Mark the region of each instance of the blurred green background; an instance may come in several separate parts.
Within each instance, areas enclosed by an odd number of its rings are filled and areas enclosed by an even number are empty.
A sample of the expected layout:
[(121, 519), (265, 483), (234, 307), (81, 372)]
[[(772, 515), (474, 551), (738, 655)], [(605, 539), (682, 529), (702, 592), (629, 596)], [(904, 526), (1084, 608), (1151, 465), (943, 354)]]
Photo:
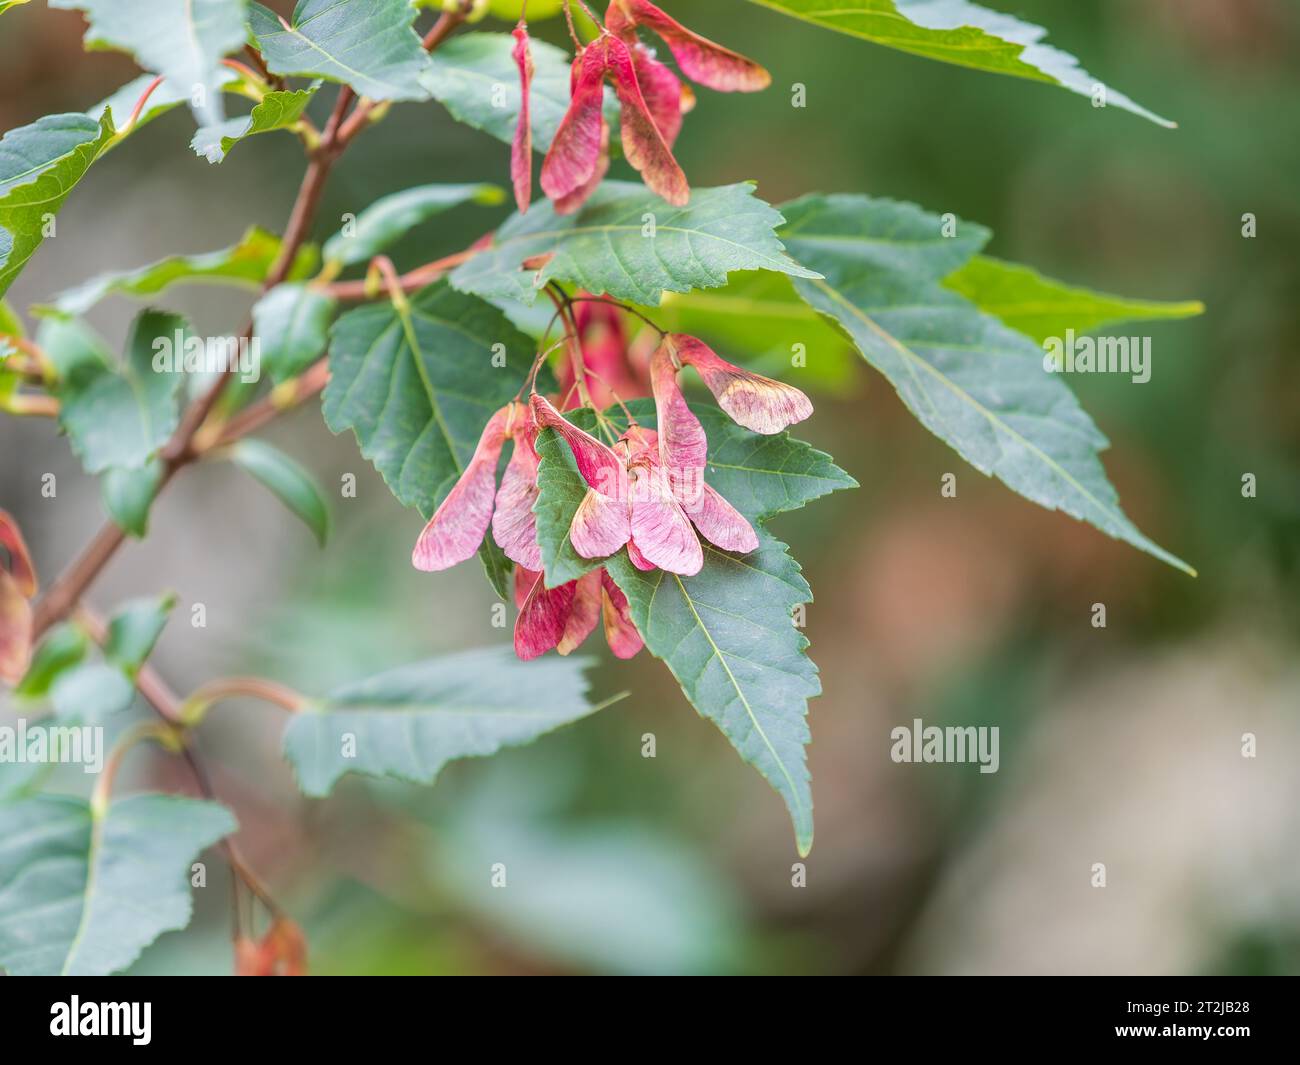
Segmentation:
[[(798, 433), (831, 453), (863, 486), (776, 521), (815, 590), (806, 625), (826, 693), (810, 707), (817, 844), (796, 887), (792, 835), (781, 803), (649, 657), (595, 669), (596, 694), (632, 689), (625, 702), (518, 752), (449, 767), (432, 790), (346, 780), (326, 802), (302, 800), (278, 752), (280, 720), (265, 706), (227, 705), (204, 728), (200, 746), (242, 827), (240, 844), (308, 934), (314, 973), (704, 972), (911, 973), (1300, 972), (1300, 668), (1300, 481), (1295, 464), (1300, 437), (1300, 209), (1300, 14), (1289, 0), (990, 1), (990, 5), (1041, 24), (1092, 72), (1181, 126), (1173, 132), (1050, 87), (943, 66), (807, 26), (740, 0), (667, 0), (676, 17), (769, 66), (774, 87), (757, 97), (700, 93), (677, 152), (695, 186), (752, 178), (771, 203), (816, 190), (893, 196), (991, 226), (991, 252), (1067, 281), (1137, 297), (1204, 300), (1203, 318), (1139, 327), (1154, 338), (1151, 382), (1102, 375), (1070, 381), (1113, 445), (1105, 462), (1131, 516), (1155, 539), (1200, 569), (1195, 581), (984, 479), (927, 434), (864, 364)], [(348, 438), (332, 438), (313, 408), (285, 419), (267, 434), (331, 485), (355, 472), (359, 498), (335, 500), (336, 535), (325, 552), (255, 483), (216, 465), (186, 474), (155, 508), (149, 541), (128, 546), (95, 589), (96, 605), (173, 587), (183, 603), (154, 661), (180, 691), (219, 673), (255, 671), (310, 691), (450, 649), (504, 641), (477, 566), (426, 576), (408, 565), (420, 518), (398, 506)], [(252, 222), (281, 230), (303, 166), (290, 136), (258, 137), (215, 168), (190, 153), (191, 118), (177, 110), (99, 164), (62, 211), (59, 228), (9, 294), (20, 309), (101, 270), (228, 245)], [(508, 149), (429, 106), (400, 105), (343, 160), (326, 190), (317, 236), (382, 194), (427, 181), (507, 180)], [(0, 22), (0, 129), (95, 103), (135, 73), (119, 55), (81, 55), (79, 16), (30, 5)], [(0, 422), (0, 503), (21, 521), (46, 584), (100, 523), (98, 491), (48, 424)], [(889, 731), (913, 721), (1001, 726), (1001, 769), (892, 763)], [(228, 972), (228, 899), (218, 874), (198, 899), (199, 922), (149, 949), (139, 971)], [(405, 268), (461, 248), (501, 216), (471, 207), (417, 231), (393, 256)], [(199, 332), (230, 333), (249, 300), (234, 291), (181, 289), (161, 301), (191, 315)], [(185, 771), (163, 757), (134, 761), (134, 783), (188, 789)], [(117, 298), (96, 309), (91, 321), (119, 341), (136, 306)], [(57, 473), (58, 499), (40, 498), (40, 474)], [(206, 605), (207, 629), (184, 623), (193, 603)], [(493, 862), (510, 871), (506, 890), (488, 884)], [(957, 473), (958, 498), (940, 498), (945, 472)], [(1092, 604), (1107, 604), (1107, 628), (1091, 627)], [(1258, 757), (1242, 758), (1244, 732), (1258, 736)], [(1257, 498), (1242, 498), (1242, 474), (1257, 476)], [(1107, 887), (1090, 886), (1095, 862), (1107, 864)], [(1243, 214), (1257, 216), (1256, 238), (1242, 238)], [(791, 107), (793, 85), (806, 85), (807, 107)], [(641, 757), (644, 734), (656, 736), (657, 758)], [(551, 21), (534, 32), (561, 44)]]

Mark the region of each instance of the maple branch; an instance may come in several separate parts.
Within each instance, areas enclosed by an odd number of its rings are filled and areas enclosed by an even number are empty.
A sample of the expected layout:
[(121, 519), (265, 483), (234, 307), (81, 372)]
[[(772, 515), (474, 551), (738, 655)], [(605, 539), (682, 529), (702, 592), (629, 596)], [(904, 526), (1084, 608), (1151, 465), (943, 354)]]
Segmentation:
[[(421, 266), (395, 278), (396, 285), (405, 293), (411, 293), (435, 281), (447, 271), (470, 259), (480, 250), (476, 247), (472, 247)], [(372, 299), (378, 294), (371, 283), (363, 279), (354, 281), (335, 282), (323, 287), (334, 297), (343, 301), (356, 301)]]
[(304, 696), (286, 686), (263, 678), (248, 676), (219, 678), (202, 684), (187, 697), (178, 709), (179, 716), (186, 725), (191, 727), (201, 719), (209, 708), (217, 702), (233, 698), (246, 697), (270, 703), (290, 713), (298, 713), (308, 701)]
[(277, 77), (271, 74), (265, 62), (264, 58), (258, 50), (250, 44), (245, 46), (244, 51), (263, 79), (270, 83)]
[(586, 370), (580, 335), (572, 310), (572, 301), (559, 284), (552, 282), (547, 284), (543, 290), (555, 306), (558, 314), (564, 324), (570, 344), (571, 365), (575, 376), (575, 383), (580, 397), (586, 406), (595, 408), (586, 384)]
[(231, 444), (262, 427), (280, 415), (322, 392), (329, 379), (328, 359), (323, 356), (299, 375), (277, 386), (267, 395), (245, 408), (220, 427), (220, 431), (211, 442), (196, 442), (196, 449), (201, 453)]
[[(364, 123), (345, 125), (348, 110), (357, 94), (346, 84), (340, 90), (332, 112), (322, 132), (320, 143), (314, 150), (295, 199), (278, 254), (262, 286), (263, 293), (286, 279), (308, 234), (332, 166)], [(55, 580), (35, 607), (32, 629), (33, 644), (53, 624), (71, 611), (125, 541), (125, 531), (108, 521), (63, 574)], [(172, 437), (162, 451), (163, 473), (156, 494), (160, 494), (178, 471), (203, 454), (195, 448), (195, 439), (227, 387), (231, 376), (229, 372), (220, 375), (207, 392), (189, 407)], [(433, 52), (465, 19), (464, 10), (442, 14), (423, 42), (426, 49)], [(270, 412), (263, 406), (248, 422), (255, 427), (268, 421)], [(363, 100), (353, 113), (352, 119), (369, 103)], [(245, 338), (252, 337), (252, 323), (242, 332)]]
[(91, 794), (90, 803), (92, 809), (100, 817), (108, 810), (112, 788), (125, 755), (139, 743), (152, 740), (166, 747), (173, 745), (175, 741), (168, 724), (159, 724), (151, 721), (138, 724), (129, 729), (118, 738), (106, 759)]
[(467, 2), (463, 2), (461, 11), (444, 11), (423, 39), (422, 44), (427, 52), (432, 52), (457, 28), (464, 22), (472, 5)]
[[(427, 52), (432, 52), (457, 28), (464, 23), (472, 5), (466, 0), (462, 0), (461, 10), (443, 12), (421, 43)], [(358, 105), (339, 130), (338, 139), (339, 144), (345, 146), (370, 120), (373, 113), (384, 103), (364, 98)]]
[(57, 417), (60, 410), (60, 403), (57, 398), (42, 394), (16, 393), (0, 400), (0, 409), (17, 416)]
[[(125, 532), (113, 522), (107, 522), (67, 570), (49, 588), (37, 605), (33, 621), (32, 638), (34, 642), (55, 622), (67, 614), (80, 599), (125, 540)], [(311, 220), (318, 205), (326, 177), (337, 155), (332, 146), (351, 90), (344, 86), (326, 130), (321, 148), (312, 158), (298, 192), (279, 254), (263, 286), (264, 292), (283, 280), (307, 235)], [(194, 457), (191, 448), (193, 438), (220, 398), (231, 376), (227, 373), (220, 376), (207, 392), (190, 406), (163, 452), (164, 468), (158, 491), (162, 491), (177, 472)], [(244, 337), (251, 336), (252, 324), (244, 330)]]
[(33, 383), (44, 383), (47, 377), (46, 368), (50, 365), (50, 361), (41, 348), (33, 342), (23, 337), (0, 331), (0, 354), (8, 347), (13, 349), (3, 360), (2, 364), (6, 370), (18, 373)]
[(589, 296), (575, 295), (568, 297), (568, 303), (601, 303), (615, 307), (638, 318), (644, 323), (652, 328), (662, 336), (667, 335), (668, 331), (659, 326), (645, 314), (630, 304), (608, 296)]
[[(118, 765), (126, 748), (143, 739), (155, 739), (185, 760), (203, 797), (209, 801), (219, 801), (209, 776), (194, 750), (184, 719), (182, 701), (155, 669), (146, 662), (138, 670), (134, 683), (138, 691), (163, 720), (164, 725), (140, 725), (126, 735), (118, 744), (96, 787), (100, 803), (106, 803)], [(262, 882), (250, 868), (230, 839), (225, 837), (220, 845), (234, 874), (274, 917), (284, 913)], [(77, 608), (78, 620), (96, 643), (103, 645), (108, 628), (103, 619), (89, 607), (82, 605)], [(249, 693), (257, 685), (262, 692), (274, 692), (277, 698), (290, 690), (268, 681), (260, 681), (256, 678), (232, 678), (227, 685), (239, 680)], [(231, 909), (238, 934), (239, 912), (237, 901)], [(214, 688), (223, 682), (216, 681), (202, 687), (197, 691)]]

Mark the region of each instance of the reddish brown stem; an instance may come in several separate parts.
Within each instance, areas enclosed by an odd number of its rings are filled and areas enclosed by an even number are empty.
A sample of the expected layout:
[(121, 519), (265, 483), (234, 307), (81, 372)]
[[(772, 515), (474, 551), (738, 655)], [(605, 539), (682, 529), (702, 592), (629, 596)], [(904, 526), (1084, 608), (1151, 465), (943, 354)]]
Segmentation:
[[(136, 688), (163, 720), (172, 725), (180, 724), (182, 701), (152, 666), (147, 663), (140, 668), (135, 679)], [(233, 872), (264, 905), (274, 917), (283, 913), (262, 883), (242, 858), (234, 844), (228, 838), (222, 840), (221, 847)], [(210, 801), (218, 801), (209, 777), (194, 751), (189, 736), (184, 736), (179, 752), (189, 767), (201, 794)], [(78, 620), (96, 643), (102, 643), (106, 637), (107, 625), (93, 609), (83, 606), (78, 609)], [(113, 781), (110, 774), (107, 784), (101, 783), (105, 799)], [(234, 923), (239, 926), (237, 898), (233, 906)], [(270, 687), (279, 688), (271, 682), (261, 682)], [(124, 749), (115, 756), (118, 764)], [(251, 683), (256, 678), (243, 678)]]
[(7, 333), (0, 333), (0, 349), (4, 349), (6, 345), (14, 350), (3, 361), (3, 365), (6, 370), (16, 372), (36, 383), (43, 383), (46, 378), (45, 367), (49, 365), (49, 361), (42, 350), (30, 340)]
[(570, 343), (571, 362), (579, 395), (585, 405), (594, 408), (586, 382), (586, 366), (579, 333), (568, 295), (557, 285), (551, 282), (544, 290), (555, 306), (564, 324)]
[(60, 409), (59, 400), (54, 397), (42, 394), (31, 394), (21, 393), (10, 396), (0, 408), (17, 416), (57, 417)]
[[(348, 109), (357, 96), (349, 86), (343, 86), (301, 183), (278, 255), (262, 287), (263, 292), (285, 280), (306, 237), (332, 166), (346, 144), (342, 131)], [(73, 608), (125, 540), (124, 532), (111, 522), (104, 525), (74, 562), (50, 587), (36, 607), (33, 623), (33, 642)], [(162, 492), (175, 473), (197, 457), (193, 440), (219, 400), (231, 377), (229, 373), (220, 376), (206, 394), (192, 404), (163, 452), (164, 472), (157, 492)], [(432, 51), (465, 20), (462, 13), (444, 13), (423, 41), (426, 49)], [(244, 333), (251, 335), (251, 324)]]
[(286, 386), (280, 387), (235, 415), (221, 430), (220, 434), (210, 446), (214, 448), (227, 446), (259, 429), (286, 411), (295, 407), (321, 392), (328, 382), (329, 376), (328, 360), (323, 356), (296, 378), (287, 394), (280, 390)]
[(263, 286), (264, 291), (282, 282), (291, 270), (294, 260), (306, 238), (312, 220), (319, 205), (326, 179), (337, 154), (326, 139), (308, 167), (293, 207), (278, 254)]
[(242, 62), (229, 58), (225, 58), (221, 60), (221, 65), (237, 72), (246, 80), (253, 82), (259, 82), (263, 80), (260, 74)]
[[(363, 100), (347, 118), (339, 130), (337, 139), (340, 146), (346, 146), (369, 121), (377, 105), (377, 101)], [(427, 51), (433, 51), (460, 25), (464, 22), (465, 14), (460, 12), (444, 12), (423, 40), (423, 45)]]
[(36, 606), (33, 621), (33, 644), (56, 621), (62, 618), (74, 607), (84, 591), (107, 563), (125, 539), (125, 533), (115, 524), (105, 523), (68, 569), (52, 584)]
[(307, 700), (299, 693), (285, 686), (263, 678), (246, 676), (220, 678), (206, 683), (194, 690), (184, 702), (192, 706), (202, 705), (206, 707), (226, 699), (241, 697), (253, 698), (268, 702), (291, 713), (300, 711)]
[[(393, 279), (404, 293), (413, 292), (434, 282), (446, 272), (471, 258), (478, 253), (478, 248), (471, 248), (445, 257), (417, 268)], [(359, 301), (373, 298), (374, 294), (367, 285), (365, 280), (334, 282), (327, 286), (328, 291), (340, 301)]]
[[(320, 199), (325, 180), (336, 157), (332, 142), (352, 94), (346, 86), (339, 92), (339, 101), (327, 127), (327, 139), (311, 160), (299, 189), (279, 253), (262, 287), (264, 292), (285, 279), (303, 242)], [(37, 640), (51, 625), (69, 612), (124, 541), (125, 533), (111, 522), (104, 525), (67, 571), (55, 581), (37, 605), (33, 621), (33, 641)], [(162, 491), (175, 473), (195, 457), (192, 447), (194, 437), (219, 400), (232, 375), (220, 375), (209, 390), (189, 407), (176, 431), (162, 452), (164, 471), (158, 491)], [(251, 335), (251, 324), (243, 331), (246, 337)]]
[[(283, 917), (283, 912), (263, 883), (244, 860), (233, 842), (227, 837), (222, 840), (221, 847), (234, 874), (265, 907), (274, 918)], [(205, 769), (191, 746), (187, 744), (181, 753), (194, 777), (201, 794), (209, 801), (218, 801), (217, 794)], [(236, 935), (238, 933), (238, 907), (236, 901), (235, 908)]]
[(167, 726), (149, 722), (135, 725), (120, 736), (107, 756), (91, 795), (90, 806), (99, 821), (107, 811), (117, 775), (126, 754), (139, 743), (148, 740), (171, 744), (170, 731)]
[(153, 93), (161, 84), (164, 79), (161, 75), (154, 78), (145, 89), (136, 103), (126, 123), (122, 128), (122, 133), (134, 127), (148, 100)]
[[(165, 720), (171, 723), (180, 723), (180, 700), (151, 666), (146, 663), (137, 672), (135, 683), (141, 694)], [(76, 608), (76, 620), (97, 644), (103, 644), (107, 635), (107, 625), (97, 612), (83, 604)]]
[(426, 51), (432, 52), (458, 27), (464, 22), (466, 15), (461, 12), (443, 12), (423, 40), (423, 45)]
[(638, 318), (644, 323), (652, 328), (662, 336), (667, 335), (667, 331), (660, 327), (646, 315), (629, 304), (607, 296), (586, 296), (576, 295), (568, 297), (568, 303), (603, 303), (617, 308)]
[(274, 76), (270, 72), (261, 53), (250, 45), (246, 45), (244, 50), (250, 61), (264, 79), (269, 81), (273, 80)]

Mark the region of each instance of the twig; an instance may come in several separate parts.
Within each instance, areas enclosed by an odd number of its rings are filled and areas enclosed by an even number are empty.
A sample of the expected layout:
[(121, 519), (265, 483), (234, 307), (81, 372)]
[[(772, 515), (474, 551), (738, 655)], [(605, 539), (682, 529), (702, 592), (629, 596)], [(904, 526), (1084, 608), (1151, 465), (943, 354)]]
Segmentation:
[[(468, 260), (478, 253), (479, 249), (469, 248), (424, 265), (395, 278), (397, 284), (404, 293), (411, 293), (432, 283), (449, 270)], [(335, 282), (323, 287), (332, 295), (342, 301), (355, 301), (373, 299), (375, 294), (365, 279), (354, 281)]]
[(426, 51), (432, 52), (457, 28), (464, 22), (466, 15), (464, 11), (443, 12), (430, 30), (423, 39), (422, 44)]
[(646, 315), (630, 304), (607, 296), (579, 296), (568, 296), (568, 303), (591, 302), (602, 303), (616, 307), (638, 318), (657, 332), (662, 336), (667, 335), (667, 331), (662, 328)]
[(57, 417), (60, 410), (60, 403), (57, 398), (42, 394), (17, 393), (0, 399), (0, 409), (17, 416)]
[(163, 82), (164, 78), (160, 75), (152, 80), (139, 97), (127, 121), (120, 131), (122, 135), (133, 128), (151, 95)]
[[(264, 292), (285, 280), (306, 237), (333, 164), (357, 130), (342, 134), (347, 110), (357, 96), (346, 84), (341, 88), (333, 111), (321, 135), (321, 142), (313, 152), (294, 203), (278, 255), (261, 288)], [(126, 533), (111, 521), (105, 524), (71, 565), (50, 587), (35, 608), (32, 632), (33, 642), (74, 607), (123, 543)], [(194, 439), (217, 404), (232, 375), (226, 373), (219, 376), (206, 394), (192, 404), (163, 452), (164, 469), (158, 490), (160, 494), (177, 472), (200, 455), (194, 448)], [(443, 14), (424, 40), (425, 49), (432, 51), (465, 20), (463, 12)], [(354, 298), (345, 282), (340, 299)], [(245, 338), (252, 335), (251, 323), (244, 331)]]
[[(358, 105), (340, 128), (338, 135), (339, 146), (345, 146), (367, 125), (373, 114), (383, 103), (365, 98)], [(458, 27), (465, 21), (466, 13), (462, 12), (443, 12), (422, 42), (426, 51), (432, 52)]]
[(188, 726), (194, 726), (214, 703), (233, 698), (246, 697), (268, 702), (291, 713), (298, 713), (308, 701), (304, 696), (286, 686), (263, 678), (246, 676), (220, 678), (202, 684), (192, 692), (181, 705), (178, 712), (181, 720)]
[[(299, 189), (278, 255), (262, 287), (264, 292), (285, 279), (307, 234), (312, 218), (319, 203), (325, 180), (337, 155), (333, 148), (333, 140), (352, 92), (345, 85), (341, 90), (321, 147), (313, 156)], [(125, 532), (110, 521), (104, 525), (65, 573), (53, 582), (36, 608), (33, 620), (33, 642), (55, 622), (67, 614), (82, 596), (125, 540)], [(219, 400), (232, 375), (227, 373), (220, 375), (207, 392), (189, 407), (176, 431), (162, 452), (164, 467), (158, 491), (162, 491), (177, 472), (195, 457), (192, 447), (193, 439)], [(252, 335), (251, 323), (244, 331), (245, 338)]]
[(583, 355), (580, 338), (575, 319), (572, 314), (569, 298), (560, 286), (552, 282), (547, 285), (544, 290), (555, 306), (563, 321), (570, 341), (570, 361), (573, 368), (579, 396), (585, 405), (595, 410), (586, 382), (585, 360)]
[[(170, 728), (182, 727), (182, 701), (151, 665), (144, 663), (134, 679), (137, 690)], [(236, 878), (243, 881), (253, 895), (258, 898), (273, 916), (280, 916), (283, 912), (265, 887), (240, 855), (233, 842), (226, 838), (221, 841), (221, 847)], [(209, 776), (196, 755), (191, 735), (179, 731), (180, 742), (177, 751), (186, 762), (202, 795), (209, 801), (219, 801)], [(106, 622), (92, 609), (82, 604), (77, 611), (78, 620), (96, 643), (103, 643), (107, 630)], [(238, 933), (239, 918), (238, 895), (232, 899), (232, 917)], [(113, 779), (110, 773), (107, 785), (102, 775), (98, 789), (105, 800)], [(150, 738), (156, 733), (158, 726), (140, 727), (140, 738)], [(268, 681), (263, 681), (268, 689), (280, 687)], [(250, 687), (255, 678), (236, 678), (250, 683)]]
[(196, 444), (201, 453), (231, 444), (262, 427), (283, 413), (299, 405), (322, 391), (329, 380), (328, 358), (321, 357), (300, 375), (278, 386), (267, 395), (244, 409), (229, 420), (210, 444)]

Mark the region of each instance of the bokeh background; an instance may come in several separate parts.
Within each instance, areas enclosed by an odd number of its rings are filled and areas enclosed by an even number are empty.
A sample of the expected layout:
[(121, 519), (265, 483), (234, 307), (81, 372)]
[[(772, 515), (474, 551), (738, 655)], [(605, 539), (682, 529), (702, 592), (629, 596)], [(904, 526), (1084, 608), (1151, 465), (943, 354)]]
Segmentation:
[[(782, 804), (650, 657), (594, 669), (597, 694), (632, 689), (625, 702), (517, 752), (449, 767), (431, 790), (346, 779), (327, 801), (304, 801), (279, 755), (279, 712), (254, 704), (224, 705), (203, 728), (201, 750), (242, 826), (242, 848), (308, 933), (314, 973), (690, 972), (903, 973), (1275, 973), (1300, 971), (1300, 616), (1299, 356), (1300, 13), (1289, 0), (989, 1), (1044, 26), (1093, 72), (1181, 126), (1173, 132), (1049, 87), (952, 68), (818, 30), (739, 0), (669, 0), (674, 15), (768, 65), (775, 87), (758, 97), (700, 96), (677, 153), (696, 186), (753, 178), (772, 203), (817, 189), (895, 196), (992, 226), (991, 252), (1062, 279), (1132, 296), (1205, 300), (1203, 318), (1144, 326), (1155, 351), (1149, 384), (1106, 375), (1071, 382), (1113, 445), (1106, 464), (1137, 524), (1201, 571), (1195, 581), (984, 479), (927, 434), (865, 364), (827, 394), (799, 434), (834, 454), (862, 485), (773, 523), (802, 562), (816, 596), (806, 623), (826, 693), (810, 706), (817, 835), (803, 887), (792, 886), (793, 840)], [(414, 573), (407, 559), (421, 520), (394, 501), (348, 437), (331, 437), (313, 406), (284, 419), (266, 434), (333, 486), (355, 472), (359, 497), (334, 500), (336, 534), (325, 551), (257, 484), (219, 464), (186, 473), (155, 507), (149, 540), (127, 546), (93, 592), (97, 607), (171, 587), (182, 602), (154, 662), (182, 692), (217, 674), (253, 671), (310, 691), (442, 651), (506, 641), (476, 565), (438, 576)], [(252, 222), (280, 230), (303, 167), (296, 140), (258, 137), (215, 168), (190, 153), (191, 118), (177, 110), (96, 166), (9, 297), (21, 309), (99, 271), (228, 245)], [(426, 181), (507, 180), (507, 149), (430, 106), (401, 105), (342, 161), (325, 194), (318, 236), (380, 195)], [(79, 16), (31, 4), (0, 21), (0, 129), (92, 105), (136, 73), (120, 55), (81, 55)], [(48, 423), (0, 421), (0, 503), (20, 519), (47, 584), (102, 520), (97, 490)], [(1001, 727), (1001, 769), (892, 763), (889, 731), (912, 721)], [(163, 937), (137, 964), (140, 972), (222, 972), (231, 969), (225, 874), (216, 871), (191, 930)], [(396, 250), (402, 267), (461, 248), (499, 218), (471, 207), (426, 225)], [(192, 315), (199, 333), (231, 333), (243, 319), (248, 296), (223, 289), (177, 289), (160, 301)], [(189, 789), (185, 771), (163, 756), (134, 758), (127, 784)], [(91, 320), (117, 343), (138, 307), (119, 297), (97, 307)], [(506, 861), (510, 887), (490, 889), (488, 867)], [(57, 499), (40, 498), (44, 472), (57, 474)], [(940, 498), (945, 472), (957, 473), (958, 498)], [(207, 607), (205, 630), (186, 623), (193, 603)], [(807, 85), (807, 107), (790, 106), (792, 84)], [(1091, 887), (1093, 863), (1107, 864), (1107, 887)], [(1257, 475), (1257, 498), (1242, 498), (1242, 474)], [(644, 733), (657, 736), (657, 758), (640, 757)], [(1257, 735), (1258, 757), (1242, 758), (1244, 732)], [(1258, 236), (1242, 238), (1242, 214), (1257, 216)], [(1107, 628), (1090, 625), (1097, 602), (1107, 604)], [(536, 34), (561, 41), (553, 21)]]

